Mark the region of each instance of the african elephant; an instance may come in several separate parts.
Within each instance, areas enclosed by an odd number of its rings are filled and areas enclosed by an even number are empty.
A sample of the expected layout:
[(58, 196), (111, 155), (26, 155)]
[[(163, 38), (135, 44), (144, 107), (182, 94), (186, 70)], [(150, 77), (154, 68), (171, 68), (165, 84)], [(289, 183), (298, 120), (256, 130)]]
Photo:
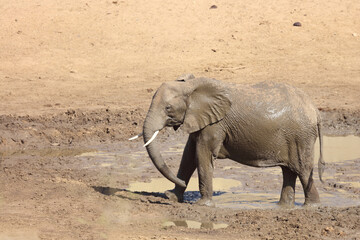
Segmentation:
[[(283, 184), (279, 203), (285, 205), (293, 205), (295, 201), (295, 189), (296, 177), (300, 178), (305, 196), (305, 204), (319, 203), (319, 195), (313, 181), (314, 144), (318, 135), (320, 144), (320, 158), (318, 162), (319, 176), (321, 181), (325, 163), (322, 157), (322, 145), (321, 122), (318, 110), (314, 106), (306, 95), (302, 91), (286, 84), (264, 82), (253, 85), (245, 85), (227, 84), (214, 79), (206, 78), (195, 78), (191, 73), (172, 82), (163, 83), (154, 95), (143, 126), (143, 134), (145, 146), (150, 157), (155, 166), (166, 178), (175, 183), (175, 189), (165, 192), (168, 198), (181, 202), (187, 185), (193, 173), (197, 168), (199, 179), (199, 188), (201, 196), (197, 203), (202, 205), (213, 206), (212, 198), (213, 192), (212, 183), (214, 160), (228, 158), (243, 164), (256, 167), (266, 167), (281, 166), (283, 175)], [(168, 168), (160, 153), (158, 144), (154, 140), (159, 131), (166, 127), (172, 127), (176, 130), (180, 127), (189, 134), (183, 154), (177, 176)]]

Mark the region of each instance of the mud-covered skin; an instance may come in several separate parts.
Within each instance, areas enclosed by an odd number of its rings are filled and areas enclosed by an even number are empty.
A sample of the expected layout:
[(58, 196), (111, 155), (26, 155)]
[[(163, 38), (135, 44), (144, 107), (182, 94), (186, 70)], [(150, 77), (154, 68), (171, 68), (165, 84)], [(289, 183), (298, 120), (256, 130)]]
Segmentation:
[[(303, 92), (286, 84), (270, 83), (260, 83), (252, 86), (242, 85), (229, 85), (213, 79), (201, 78), (195, 78), (191, 75), (186, 75), (192, 77), (185, 77), (174, 82), (164, 83), (155, 94), (144, 124), (144, 142), (148, 141), (155, 132), (167, 126), (176, 128), (180, 126), (190, 134), (183, 155), (177, 176), (170, 171), (162, 158), (156, 143), (152, 142), (147, 148), (150, 157), (156, 166), (163, 175), (176, 184), (175, 189), (165, 194), (171, 199), (180, 201), (193, 172), (197, 169), (199, 177), (199, 189), (202, 196), (198, 203), (202, 205), (213, 206), (212, 197), (213, 193), (212, 184), (214, 159), (228, 158), (240, 163), (256, 167), (264, 167), (281, 166), (283, 171), (283, 185), (279, 203), (285, 205), (293, 205), (295, 200), (295, 179), (299, 177), (304, 189), (305, 199), (305, 204), (319, 203), (320, 199), (312, 178), (313, 170), (314, 146), (317, 137), (320, 133), (320, 119), (318, 111)], [(320, 156), (320, 178), (324, 162)]]

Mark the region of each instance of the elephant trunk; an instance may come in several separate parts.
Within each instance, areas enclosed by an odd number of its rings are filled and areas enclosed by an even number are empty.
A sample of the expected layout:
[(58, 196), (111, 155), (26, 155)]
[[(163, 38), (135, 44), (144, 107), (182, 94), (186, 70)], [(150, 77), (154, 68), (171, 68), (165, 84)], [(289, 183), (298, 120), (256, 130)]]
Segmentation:
[[(155, 167), (159, 170), (162, 175), (172, 182), (182, 187), (187, 187), (184, 181), (176, 177), (166, 164), (163, 159), (160, 152), (159, 147), (155, 140), (146, 146), (147, 151)], [(165, 125), (164, 120), (162, 120), (162, 117), (150, 108), (150, 109), (145, 120), (143, 129), (144, 143), (147, 143), (151, 139), (155, 132), (161, 130)]]

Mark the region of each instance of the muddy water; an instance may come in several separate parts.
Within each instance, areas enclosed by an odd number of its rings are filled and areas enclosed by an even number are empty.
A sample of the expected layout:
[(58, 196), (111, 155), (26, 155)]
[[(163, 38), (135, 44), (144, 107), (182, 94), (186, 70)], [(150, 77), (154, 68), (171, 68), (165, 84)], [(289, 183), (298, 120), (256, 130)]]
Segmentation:
[[(149, 182), (135, 182), (131, 183), (128, 189), (128, 190), (133, 191), (144, 191), (145, 188), (147, 190), (145, 191), (154, 192), (163, 192), (167, 190), (174, 188), (174, 184), (168, 180), (164, 178), (154, 178)], [(214, 178), (213, 181), (213, 187), (214, 191), (228, 191), (234, 188), (242, 186), (242, 184), (240, 181), (232, 179), (218, 178)], [(187, 188), (187, 191), (198, 191), (198, 178), (196, 177), (191, 178), (191, 179)]]
[[(277, 203), (279, 199), (282, 181), (282, 177), (280, 168), (271, 168), (261, 169), (249, 167), (227, 160), (223, 163), (219, 163), (214, 172), (215, 176), (213, 180), (214, 188), (214, 195), (213, 199), (218, 207), (231, 208), (277, 208)], [(324, 137), (324, 159), (328, 164), (328, 168), (325, 172), (324, 179), (328, 182), (332, 182), (336, 185), (345, 187), (330, 188), (325, 185), (321, 185), (317, 184), (322, 204), (326, 206), (352, 206), (360, 204), (360, 200), (359, 196), (360, 186), (359, 182), (360, 174), (348, 164), (349, 160), (357, 161), (357, 167), (360, 158), (360, 137), (348, 136), (346, 137)], [(119, 152), (89, 152), (79, 155), (78, 157), (85, 160), (93, 159), (95, 164), (88, 166), (83, 166), (90, 168), (103, 168), (105, 171), (111, 169), (117, 172), (121, 172), (132, 173), (137, 176), (141, 176), (139, 181), (131, 182), (128, 190), (134, 192), (163, 192), (173, 188), (174, 184), (160, 176), (149, 159), (145, 150), (140, 148), (135, 151), (127, 149)], [(184, 145), (176, 142), (170, 144), (162, 150), (162, 154), (175, 173), (183, 150)], [(200, 195), (198, 191), (198, 179), (195, 174), (191, 179), (184, 197), (185, 201), (192, 203), (199, 199)], [(298, 180), (296, 191), (296, 205), (301, 206), (304, 201), (303, 191)], [(316, 146), (315, 162), (317, 163), (319, 146)], [(337, 170), (331, 169), (335, 166), (339, 166)], [(317, 182), (317, 173), (315, 178)], [(153, 177), (157, 175), (160, 177)]]
[[(265, 191), (251, 190), (253, 191), (243, 190), (241, 181), (231, 179), (219, 178), (213, 178), (213, 184), (214, 194), (213, 199), (217, 207), (244, 209), (249, 209), (260, 208), (264, 209), (269, 208), (278, 208), (277, 203), (279, 199), (280, 189), (273, 189)], [(330, 193), (319, 190), (321, 198), (322, 205), (335, 207), (348, 206), (355, 206), (360, 204), (360, 199), (355, 199), (345, 191), (340, 189), (339, 191)], [(146, 183), (142, 182), (132, 182), (127, 190), (134, 192), (140, 192), (144, 191), (151, 192), (163, 192), (173, 188), (175, 185), (164, 178), (153, 178), (151, 181)], [(190, 181), (184, 198), (186, 202), (195, 203), (200, 197), (198, 190), (198, 178), (194, 177)], [(302, 188), (295, 195), (296, 202), (295, 203), (296, 206), (302, 206), (304, 199)], [(345, 184), (348, 182), (338, 182), (338, 184)]]
[[(332, 162), (338, 162), (346, 160), (351, 160), (355, 159), (360, 158), (360, 137), (355, 136), (351, 136), (335, 137), (324, 136), (324, 141), (323, 145), (324, 149), (324, 160), (329, 163)], [(319, 144), (317, 139), (315, 147), (315, 160), (319, 159)]]

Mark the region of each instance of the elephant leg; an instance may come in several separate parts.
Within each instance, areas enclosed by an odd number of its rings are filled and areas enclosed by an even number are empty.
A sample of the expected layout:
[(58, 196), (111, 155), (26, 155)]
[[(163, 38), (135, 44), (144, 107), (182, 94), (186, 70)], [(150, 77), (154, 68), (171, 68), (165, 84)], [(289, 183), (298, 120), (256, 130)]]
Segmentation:
[(299, 175), (299, 177), (303, 187), (305, 198), (305, 200), (304, 205), (308, 205), (318, 203), (320, 202), (319, 195), (315, 186), (313, 178), (313, 169), (302, 172), (304, 174)]
[(283, 184), (280, 198), (279, 205), (286, 206), (293, 206), (295, 202), (295, 187), (297, 176), (297, 174), (289, 169), (288, 167), (282, 167), (283, 179)]
[[(195, 156), (196, 148), (196, 144), (192, 136), (190, 135), (184, 149), (182, 158), (178, 172), (177, 177), (185, 182), (187, 186), (190, 179), (196, 168)], [(166, 195), (170, 200), (178, 202), (183, 202), (183, 195), (185, 191), (186, 188), (182, 187), (176, 184), (174, 190), (169, 190), (165, 192)]]
[(313, 178), (313, 169), (314, 147), (315, 139), (313, 139), (313, 143), (309, 147), (308, 142), (304, 141), (299, 141), (297, 144), (297, 151), (298, 159), (299, 163), (297, 168), (299, 171), (297, 172), (303, 187), (305, 198), (304, 205), (308, 205), (318, 203), (320, 202), (319, 195), (315, 186)]
[(196, 158), (199, 180), (199, 188), (201, 196), (201, 199), (197, 201), (197, 205), (215, 206), (215, 205), (212, 199), (213, 191), (213, 168), (214, 170), (213, 163), (213, 155), (209, 148), (208, 149), (208, 144), (204, 144), (200, 142), (200, 144), (198, 141), (196, 152)]

